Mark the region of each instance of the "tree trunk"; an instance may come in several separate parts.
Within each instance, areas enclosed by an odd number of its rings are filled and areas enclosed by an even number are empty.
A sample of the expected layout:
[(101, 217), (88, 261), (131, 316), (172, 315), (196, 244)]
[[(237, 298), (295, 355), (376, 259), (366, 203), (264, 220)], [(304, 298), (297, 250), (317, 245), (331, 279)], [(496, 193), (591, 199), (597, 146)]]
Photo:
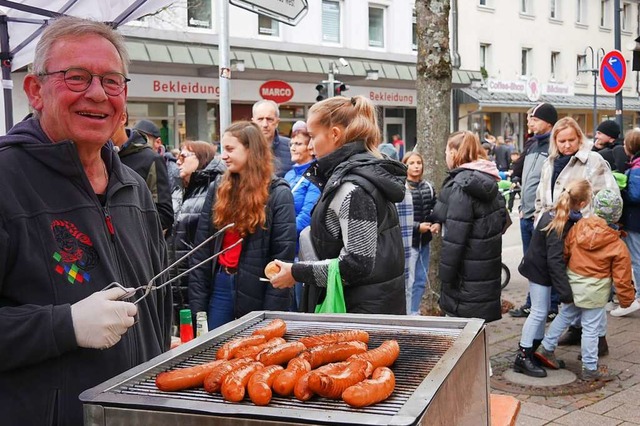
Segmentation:
[[(417, 65), (417, 142), (416, 149), (425, 159), (423, 177), (434, 184), (438, 192), (446, 175), (445, 149), (450, 127), (451, 78), (452, 74), (449, 46), (449, 30), (448, 23), (450, 7), (450, 0), (415, 0), (417, 22), (417, 46), (418, 50)], [(430, 257), (429, 284), (422, 299), (421, 310), (423, 314), (436, 315), (440, 313), (438, 302), (441, 285), (438, 275), (441, 250), (441, 237), (435, 235), (431, 245)]]

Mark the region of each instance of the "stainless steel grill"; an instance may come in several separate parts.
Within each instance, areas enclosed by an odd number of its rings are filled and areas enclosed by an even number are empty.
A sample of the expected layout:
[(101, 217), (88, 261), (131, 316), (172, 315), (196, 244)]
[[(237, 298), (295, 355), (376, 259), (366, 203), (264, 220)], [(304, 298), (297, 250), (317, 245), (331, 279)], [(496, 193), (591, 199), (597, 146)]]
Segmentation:
[[(415, 424), (421, 422), (437, 392), (446, 383), (456, 364), (462, 360), (475, 340), (482, 342), (474, 357), (475, 372), (468, 377), (469, 381), (484, 377), (484, 386), (480, 383), (480, 395), (484, 395), (486, 401), (470, 401), (467, 407), (479, 406), (483, 415), (488, 419), (488, 380), (482, 366), (486, 356), (483, 321), (466, 319), (368, 315), (322, 315), (279, 312), (254, 312), (215, 330), (200, 338), (181, 346), (82, 394), (80, 398), (85, 404), (85, 424), (92, 425), (118, 424), (122, 422), (129, 424), (208, 424), (215, 418), (215, 424), (267, 424), (273, 421), (282, 424)], [(286, 340), (295, 340), (303, 336), (353, 329), (367, 330), (370, 335), (369, 347), (374, 348), (385, 340), (397, 339), (401, 349), (400, 356), (392, 368), (396, 376), (396, 389), (388, 400), (363, 409), (353, 409), (343, 402), (316, 397), (305, 403), (291, 397), (285, 398), (275, 395), (267, 407), (256, 407), (247, 399), (240, 403), (227, 403), (219, 394), (211, 395), (200, 389), (166, 393), (155, 388), (155, 377), (161, 372), (176, 368), (196, 365), (215, 359), (216, 350), (227, 340), (251, 334), (254, 329), (264, 326), (273, 318), (283, 318), (287, 323)], [(466, 393), (473, 394), (472, 387), (457, 389), (463, 402)], [(477, 413), (472, 424), (479, 424)], [(445, 402), (451, 405), (450, 397), (444, 397)], [(427, 422), (436, 425), (434, 417)]]

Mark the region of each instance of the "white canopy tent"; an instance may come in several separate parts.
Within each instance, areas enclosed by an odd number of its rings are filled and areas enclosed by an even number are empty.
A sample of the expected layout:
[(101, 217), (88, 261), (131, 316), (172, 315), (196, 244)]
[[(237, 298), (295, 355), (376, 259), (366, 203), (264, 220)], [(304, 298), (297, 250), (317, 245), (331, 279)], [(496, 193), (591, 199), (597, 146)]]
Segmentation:
[(122, 24), (139, 18), (145, 15), (153, 13), (174, 2), (174, 0), (17, 0), (13, 1), (5, 0), (0, 0), (0, 65), (2, 69), (2, 83), (4, 102), (4, 129), (3, 134), (13, 126), (12, 90), (11, 71), (19, 69), (29, 64), (33, 61), (35, 47), (49, 19), (64, 15), (74, 16), (91, 19), (108, 23), (116, 28)]

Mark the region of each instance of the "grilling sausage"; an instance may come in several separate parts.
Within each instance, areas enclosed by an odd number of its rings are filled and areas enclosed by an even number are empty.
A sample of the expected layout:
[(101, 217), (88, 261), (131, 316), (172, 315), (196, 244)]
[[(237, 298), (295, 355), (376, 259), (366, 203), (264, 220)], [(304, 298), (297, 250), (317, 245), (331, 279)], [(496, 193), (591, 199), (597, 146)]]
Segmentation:
[(372, 378), (361, 382), (347, 388), (342, 394), (342, 399), (351, 406), (357, 408), (365, 407), (385, 400), (393, 393), (395, 386), (395, 377), (393, 371), (386, 367), (379, 367), (374, 370)]
[(219, 359), (231, 359), (237, 350), (243, 347), (250, 346), (258, 345), (266, 342), (267, 340), (265, 336), (261, 335), (251, 335), (253, 336), (242, 337), (234, 339), (222, 345), (222, 347), (217, 351), (216, 358)]
[(269, 348), (263, 350), (256, 356), (256, 360), (266, 365), (283, 364), (288, 362), (306, 349), (302, 343), (298, 342), (289, 342)]
[(275, 319), (264, 327), (260, 328), (256, 330), (251, 334), (256, 335), (264, 335), (267, 340), (277, 337), (281, 338), (285, 335), (287, 328), (286, 323), (281, 319)]
[(306, 401), (310, 399), (315, 393), (310, 389), (309, 384), (309, 378), (311, 374), (316, 373), (337, 373), (341, 371), (346, 367), (347, 363), (345, 362), (340, 363), (334, 363), (325, 365), (318, 368), (312, 371), (303, 374), (295, 384), (294, 389), (294, 395), (298, 400), (302, 401)]
[(298, 340), (306, 346), (304, 347), (310, 348), (321, 345), (349, 341), (360, 341), (366, 343), (369, 341), (369, 336), (368, 332), (361, 330), (347, 330), (347, 331), (318, 335), (303, 337)]
[(247, 358), (243, 358), (241, 359), (234, 359), (229, 361), (223, 360), (223, 362), (215, 367), (204, 380), (204, 389), (209, 393), (214, 393), (220, 391), (223, 380), (225, 376), (235, 369), (254, 361), (253, 359)]
[(276, 377), (277, 377), (283, 372), (284, 368), (279, 365), (270, 365), (254, 373), (250, 378), (247, 385), (247, 390), (250, 398), (253, 403), (260, 406), (268, 404), (272, 397), (272, 385)]
[(326, 373), (314, 371), (311, 372), (308, 379), (308, 386), (311, 391), (323, 397), (335, 399), (340, 398), (343, 392), (349, 387), (363, 380), (367, 377), (367, 370), (370, 365), (367, 361), (357, 359), (346, 363), (347, 365), (338, 372), (334, 372), (330, 371)]
[(288, 364), (286, 370), (277, 376), (273, 383), (273, 391), (282, 396), (287, 396), (291, 395), (297, 382), (303, 375), (311, 370), (311, 366), (307, 360), (299, 356), (300, 357), (293, 358)]
[(170, 371), (159, 373), (155, 382), (158, 389), (165, 392), (176, 391), (203, 386), (205, 378), (219, 365), (226, 361), (222, 360), (218, 360), (191, 367), (177, 369)]
[(233, 357), (236, 358), (255, 358), (261, 351), (267, 348), (275, 346), (286, 343), (285, 339), (278, 337), (276, 337), (271, 339), (265, 343), (259, 345), (251, 346), (246, 346), (241, 348), (236, 351)]
[(381, 367), (388, 367), (392, 365), (399, 356), (400, 350), (397, 340), (386, 340), (378, 348), (362, 353), (357, 354), (352, 356), (349, 360), (356, 359), (362, 359), (371, 363), (374, 369)]
[(350, 357), (365, 353), (367, 349), (367, 345), (365, 343), (358, 341), (348, 341), (331, 344), (315, 346), (309, 349), (300, 354), (299, 357), (305, 358), (310, 364), (312, 369), (314, 369), (325, 364), (338, 362), (347, 360)]
[(231, 402), (241, 402), (245, 395), (247, 383), (252, 375), (265, 367), (260, 362), (252, 362), (236, 369), (229, 373), (224, 379), (221, 388), (221, 392), (224, 399)]

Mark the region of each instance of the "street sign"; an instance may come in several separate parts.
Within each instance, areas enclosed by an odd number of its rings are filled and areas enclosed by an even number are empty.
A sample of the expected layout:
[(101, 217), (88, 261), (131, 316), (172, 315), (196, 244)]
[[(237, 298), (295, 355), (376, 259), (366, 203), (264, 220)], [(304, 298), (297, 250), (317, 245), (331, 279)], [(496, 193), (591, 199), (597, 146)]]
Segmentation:
[(231, 4), (247, 10), (267, 16), (271, 18), (289, 25), (295, 26), (306, 14), (308, 8), (308, 4), (307, 0), (229, 0)]
[(612, 50), (605, 55), (600, 65), (599, 76), (602, 87), (609, 93), (616, 94), (622, 90), (626, 76), (626, 62), (621, 52), (617, 50)]

